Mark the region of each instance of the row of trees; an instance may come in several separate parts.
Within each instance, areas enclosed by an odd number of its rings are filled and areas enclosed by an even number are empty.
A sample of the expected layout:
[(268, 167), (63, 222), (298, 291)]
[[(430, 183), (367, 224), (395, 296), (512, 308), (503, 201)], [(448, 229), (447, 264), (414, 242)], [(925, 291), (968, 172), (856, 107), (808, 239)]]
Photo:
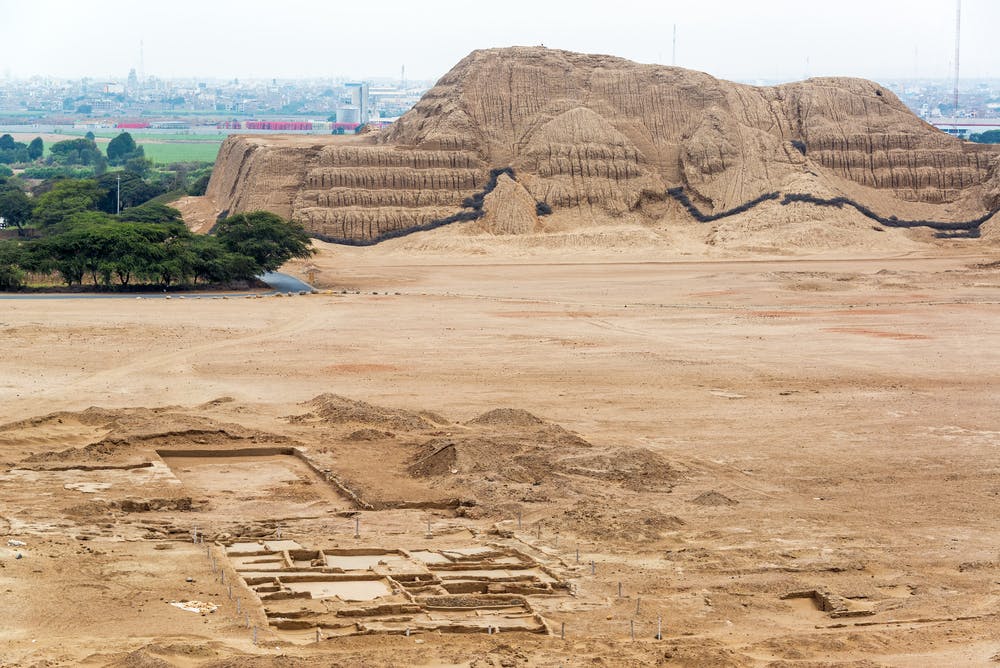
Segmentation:
[(0, 164), (6, 164), (23, 163), (35, 160), (42, 157), (44, 150), (43, 140), (38, 136), (29, 143), (16, 142), (10, 134), (5, 134), (0, 137)]
[(94, 134), (90, 131), (83, 137), (56, 142), (50, 147), (48, 157), (44, 156), (44, 141), (38, 136), (29, 143), (16, 142), (10, 134), (0, 135), (0, 164), (15, 165), (28, 169), (28, 177), (40, 176), (44, 178), (59, 175), (75, 175), (74, 168), (98, 175), (105, 173), (109, 166), (120, 166), (139, 174), (146, 175), (152, 168), (152, 163), (145, 158), (144, 148), (136, 143), (128, 132), (122, 132), (110, 141), (103, 153), (97, 145)]
[(125, 289), (138, 285), (174, 286), (180, 284), (224, 284), (251, 280), (262, 272), (273, 271), (293, 257), (306, 257), (312, 253), (306, 233), (299, 225), (287, 223), (274, 214), (262, 211), (236, 215), (221, 221), (212, 236), (194, 235), (184, 225), (177, 210), (161, 204), (148, 203), (117, 216), (95, 211), (77, 212), (64, 217), (52, 226), (51, 233), (37, 239), (0, 242), (0, 290), (22, 287), (26, 274), (58, 274), (67, 286), (82, 285), (85, 281), (103, 289)]
[[(240, 214), (220, 221), (213, 236), (192, 235), (184, 224), (177, 209), (149, 200), (159, 194), (156, 186), (128, 170), (106, 174), (97, 179), (60, 179), (43, 183), (29, 195), (19, 177), (0, 177), (0, 217), (23, 230), (29, 226), (36, 237), (0, 241), (0, 290), (22, 287), (28, 275), (58, 275), (68, 287), (89, 282), (103, 289), (126, 289), (139, 285), (175, 286), (179, 284), (246, 282), (262, 272), (274, 270), (289, 259), (311, 255), (308, 236), (300, 225), (288, 223), (268, 211)], [(119, 179), (122, 210), (118, 215)]]
[(996, 144), (1000, 143), (1000, 130), (990, 130), (980, 133), (975, 133), (970, 136), (970, 140), (977, 143), (985, 143)]

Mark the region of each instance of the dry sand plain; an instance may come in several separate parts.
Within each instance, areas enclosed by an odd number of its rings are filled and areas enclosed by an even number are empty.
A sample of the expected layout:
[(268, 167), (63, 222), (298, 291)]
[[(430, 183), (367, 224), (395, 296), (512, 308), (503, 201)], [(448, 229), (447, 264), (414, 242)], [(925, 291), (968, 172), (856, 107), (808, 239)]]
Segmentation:
[[(0, 534), (0, 665), (242, 666), (247, 665), (502, 665), (905, 666), (988, 665), (1000, 656), (1000, 385), (1000, 268), (971, 245), (933, 257), (641, 261), (632, 255), (590, 253), (575, 263), (557, 251), (506, 263), (493, 257), (408, 255), (375, 249), (327, 249), (314, 261), (327, 294), (263, 299), (71, 299), (0, 301)], [(488, 548), (496, 553), (475, 563), (485, 588), (517, 598), (515, 615), (487, 609), (385, 610), (356, 623), (337, 615), (353, 598), (267, 600), (233, 569), (273, 564), (284, 545), (259, 546), (257, 557), (238, 557), (240, 543), (277, 539), (301, 545), (286, 554), (294, 565), (399, 549), (406, 559)], [(219, 610), (203, 616), (167, 605), (188, 598), (216, 603)], [(385, 552), (366, 577), (390, 577), (400, 554)], [(545, 591), (515, 591), (512, 581), (526, 573)], [(214, 468), (191, 454), (225, 454)], [(464, 591), (428, 567), (449, 594)], [(490, 636), (484, 618), (510, 627)], [(193, 545), (189, 532), (197, 526), (208, 542)], [(260, 629), (254, 646), (246, 622)], [(408, 637), (401, 627), (426, 625)], [(653, 639), (662, 616), (664, 639)]]

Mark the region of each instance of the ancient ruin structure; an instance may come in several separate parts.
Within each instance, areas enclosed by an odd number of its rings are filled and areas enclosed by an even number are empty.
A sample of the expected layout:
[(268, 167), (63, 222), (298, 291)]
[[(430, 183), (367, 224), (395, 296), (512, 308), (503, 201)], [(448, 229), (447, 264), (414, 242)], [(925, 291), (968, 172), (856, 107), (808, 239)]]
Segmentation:
[[(637, 211), (653, 222), (667, 214), (689, 222), (688, 212), (739, 212), (763, 196), (809, 196), (784, 202), (802, 206), (851, 206), (878, 223), (974, 221), (957, 230), (975, 237), (982, 217), (1000, 207), (1000, 154), (995, 147), (968, 143), (941, 132), (914, 116), (893, 93), (872, 81), (825, 77), (773, 87), (755, 87), (718, 80), (702, 72), (536, 47), (476, 50), (456, 65), (398, 122), (382, 133), (351, 138), (231, 136), (223, 145), (208, 193), (220, 213), (264, 208), (299, 221), (317, 236), (351, 243), (369, 243), (410, 231), (481, 218), (485, 229), (498, 233), (532, 232), (538, 225), (524, 197), (534, 198), (539, 212), (580, 212), (579, 222)], [(482, 208), (502, 168), (515, 182), (500, 181), (505, 193), (517, 200), (491, 215)]]

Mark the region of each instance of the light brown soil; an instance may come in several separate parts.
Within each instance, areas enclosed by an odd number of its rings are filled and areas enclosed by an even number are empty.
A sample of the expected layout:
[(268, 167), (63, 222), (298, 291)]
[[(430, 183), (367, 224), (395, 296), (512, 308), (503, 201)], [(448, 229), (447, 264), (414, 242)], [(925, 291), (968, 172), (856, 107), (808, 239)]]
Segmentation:
[[(941, 247), (938, 257), (847, 257), (739, 260), (675, 255), (655, 262), (649, 249), (576, 253), (540, 248), (510, 257), (446, 251), (460, 238), (450, 231), (368, 249), (326, 249), (314, 262), (328, 294), (276, 299), (71, 300), (0, 301), (0, 609), (0, 665), (231, 666), (421, 665), (978, 666), (1000, 653), (1000, 524), (1000, 475), (997, 373), (1000, 369), (1000, 270), (992, 260)], [(292, 639), (267, 626), (263, 605), (237, 586), (261, 638), (258, 647), (190, 531), (196, 527), (211, 540), (291, 538), (316, 548), (447, 549), (508, 542), (573, 585), (573, 595), (527, 597), (553, 633), (366, 635), (312, 643), (308, 633)], [(155, 452), (176, 449), (229, 451), (249, 448), (298, 449), (314, 465), (274, 468), (267, 458), (249, 462), (240, 481), (215, 469), (200, 477)], [(167, 605), (180, 599), (213, 602), (220, 610), (203, 616)], [(338, 483), (357, 494), (367, 510), (335, 490)], [(652, 639), (661, 616), (665, 639)]]

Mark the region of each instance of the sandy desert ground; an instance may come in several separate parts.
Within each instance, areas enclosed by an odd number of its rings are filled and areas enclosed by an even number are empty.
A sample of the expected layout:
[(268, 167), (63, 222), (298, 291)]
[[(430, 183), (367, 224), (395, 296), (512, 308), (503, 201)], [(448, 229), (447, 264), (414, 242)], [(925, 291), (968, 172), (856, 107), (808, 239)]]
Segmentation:
[[(416, 252), (413, 241), (369, 249), (327, 248), (309, 263), (324, 294), (248, 299), (0, 300), (0, 665), (229, 666), (423, 665), (978, 666), (1000, 661), (1000, 385), (1000, 264), (974, 243), (893, 255), (738, 258), (551, 250), (519, 255)], [(192, 599), (219, 606), (201, 615), (168, 604)], [(286, 568), (282, 582), (254, 569)]]

